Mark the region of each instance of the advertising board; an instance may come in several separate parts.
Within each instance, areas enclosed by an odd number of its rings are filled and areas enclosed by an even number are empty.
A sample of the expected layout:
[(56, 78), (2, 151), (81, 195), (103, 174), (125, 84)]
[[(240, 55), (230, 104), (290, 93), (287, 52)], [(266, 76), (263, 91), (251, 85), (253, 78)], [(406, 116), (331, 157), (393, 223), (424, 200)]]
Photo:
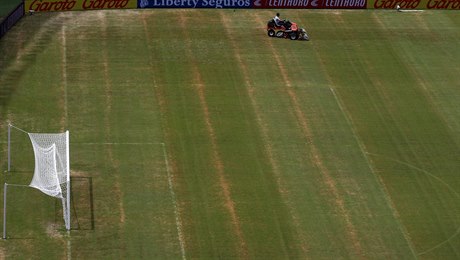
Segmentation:
[(406, 10), (429, 9), (447, 9), (460, 10), (460, 0), (368, 0), (368, 4), (367, 9), (395, 9), (399, 5), (402, 10)]
[(366, 9), (367, 4), (367, 0), (254, 0), (253, 5), (254, 8), (275, 9), (275, 8), (280, 9), (286, 8), (297, 9)]
[(122, 9), (137, 8), (137, 0), (25, 0), (25, 13), (32, 9), (36, 12), (55, 11), (70, 11), (83, 10), (106, 9)]
[(139, 0), (138, 7), (141, 8), (228, 8), (232, 9), (245, 8), (250, 8), (251, 6), (252, 0)]
[(231, 8), (229, 9), (246, 8), (273, 9), (284, 9), (288, 8), (293, 9), (365, 9), (367, 5), (367, 0), (139, 0), (138, 5), (139, 8)]

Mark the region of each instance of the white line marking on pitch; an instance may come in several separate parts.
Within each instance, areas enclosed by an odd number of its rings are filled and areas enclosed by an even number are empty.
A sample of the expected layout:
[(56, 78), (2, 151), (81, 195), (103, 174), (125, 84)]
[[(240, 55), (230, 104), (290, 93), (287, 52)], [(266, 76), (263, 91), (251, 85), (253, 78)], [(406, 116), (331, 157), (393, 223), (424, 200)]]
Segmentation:
[(388, 206), (392, 212), (393, 215), (411, 251), (411, 252), (415, 259), (418, 259), (417, 254), (410, 238), (409, 233), (398, 217), (398, 213), (395, 207), (383, 182), (378, 176), (370, 159), (366, 150), (365, 146), (357, 134), (354, 127), (351, 117), (342, 105), (342, 104), (339, 98), (331, 86), (330, 89), (335, 99), (335, 100), (339, 107), (347, 122), (358, 145), (362, 154), (367, 162), (369, 168), (377, 182), (380, 190), (382, 193)]
[(71, 260), (72, 258), (71, 251), (72, 253), (72, 249), (71, 238), (70, 233), (68, 230), (67, 232), (66, 238), (67, 242), (67, 260)]
[(156, 142), (72, 142), (69, 144), (74, 145), (164, 145), (164, 143)]
[[(377, 154), (370, 153), (366, 153), (372, 156), (376, 156), (390, 160), (416, 170), (425, 174), (433, 178), (438, 181), (442, 184), (447, 187), (448, 191), (449, 190), (459, 198), (460, 198), (460, 194), (447, 183), (443, 180), (435, 175), (427, 171), (417, 167), (413, 165), (393, 158)], [(438, 248), (447, 243), (455, 237), (460, 234), (460, 225), (456, 230), (450, 237), (434, 246), (422, 252), (418, 253), (419, 256), (430, 252)]]
[(161, 143), (165, 160), (166, 170), (167, 170), (168, 182), (171, 198), (174, 208), (174, 210), (176, 225), (178, 236), (179, 241), (181, 249), (182, 259), (186, 260), (185, 249), (185, 244), (182, 231), (182, 224), (180, 219), (177, 205), (177, 201), (173, 186), (172, 177), (170, 171), (169, 162), (166, 150), (165, 145), (164, 143)]
[(165, 165), (167, 174), (168, 184), (170, 195), (174, 210), (175, 219), (178, 238), (180, 245), (181, 252), (182, 258), (184, 260), (186, 259), (185, 248), (185, 242), (182, 230), (182, 225), (178, 209), (176, 195), (174, 191), (174, 187), (170, 170), (169, 162), (166, 150), (166, 146), (165, 143), (159, 142), (145, 142), (147, 143), (139, 142), (99, 142), (101, 143), (93, 142), (87, 142), (83, 143), (71, 143), (71, 145), (162, 145), (163, 156), (165, 161)]
[(64, 24), (62, 27), (62, 46), (63, 50), (62, 61), (63, 66), (62, 73), (63, 82), (64, 94), (64, 117), (65, 123), (64, 127), (67, 127), (68, 111), (68, 95), (67, 90), (68, 92), (67, 81), (67, 57), (66, 36), (66, 27)]

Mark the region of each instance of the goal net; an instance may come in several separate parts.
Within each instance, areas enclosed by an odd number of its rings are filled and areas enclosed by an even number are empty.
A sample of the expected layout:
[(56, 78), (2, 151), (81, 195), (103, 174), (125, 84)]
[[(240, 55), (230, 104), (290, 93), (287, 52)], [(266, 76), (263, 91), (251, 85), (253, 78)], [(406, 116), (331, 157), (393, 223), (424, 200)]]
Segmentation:
[(70, 176), (69, 153), (69, 132), (68, 132), (54, 134), (28, 133), (30, 139), (34, 150), (35, 164), (34, 174), (31, 182), (29, 186), (37, 189), (50, 196), (62, 199), (63, 213), (66, 229), (70, 231)]

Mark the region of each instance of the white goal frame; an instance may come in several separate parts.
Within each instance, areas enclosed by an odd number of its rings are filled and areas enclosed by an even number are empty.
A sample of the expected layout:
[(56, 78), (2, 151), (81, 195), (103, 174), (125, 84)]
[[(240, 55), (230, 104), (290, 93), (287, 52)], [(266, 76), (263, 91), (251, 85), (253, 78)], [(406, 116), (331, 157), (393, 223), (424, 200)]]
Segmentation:
[[(71, 227), (70, 222), (70, 202), (71, 198), (70, 187), (71, 189), (70, 180), (70, 154), (69, 145), (70, 141), (69, 136), (69, 130), (64, 133), (58, 133), (61, 134), (65, 134), (65, 154), (66, 158), (65, 181), (65, 194), (62, 194), (61, 198), (63, 207), (63, 216), (66, 230), (70, 231)], [(17, 184), (11, 184), (4, 182), (3, 207), (3, 239), (7, 239), (7, 229), (6, 225), (7, 221), (7, 190), (8, 186), (29, 187), (40, 189), (31, 185)], [(10, 123), (8, 123), (8, 139), (7, 146), (8, 159), (7, 172), (11, 172), (11, 130), (15, 129), (27, 135), (33, 146), (33, 142), (31, 138), (30, 133), (13, 125)]]

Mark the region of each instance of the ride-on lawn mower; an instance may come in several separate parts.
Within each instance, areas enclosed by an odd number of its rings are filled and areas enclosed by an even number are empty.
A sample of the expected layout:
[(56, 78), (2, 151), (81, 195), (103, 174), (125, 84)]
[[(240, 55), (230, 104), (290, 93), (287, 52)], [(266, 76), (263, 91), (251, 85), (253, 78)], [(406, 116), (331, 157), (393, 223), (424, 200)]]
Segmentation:
[(267, 26), (267, 33), (269, 37), (288, 38), (292, 40), (309, 40), (309, 36), (304, 28), (298, 28), (297, 24), (289, 21), (290, 20), (285, 20), (281, 22), (280, 23), (278, 27), (275, 22), (272, 18), (271, 20), (268, 21)]

